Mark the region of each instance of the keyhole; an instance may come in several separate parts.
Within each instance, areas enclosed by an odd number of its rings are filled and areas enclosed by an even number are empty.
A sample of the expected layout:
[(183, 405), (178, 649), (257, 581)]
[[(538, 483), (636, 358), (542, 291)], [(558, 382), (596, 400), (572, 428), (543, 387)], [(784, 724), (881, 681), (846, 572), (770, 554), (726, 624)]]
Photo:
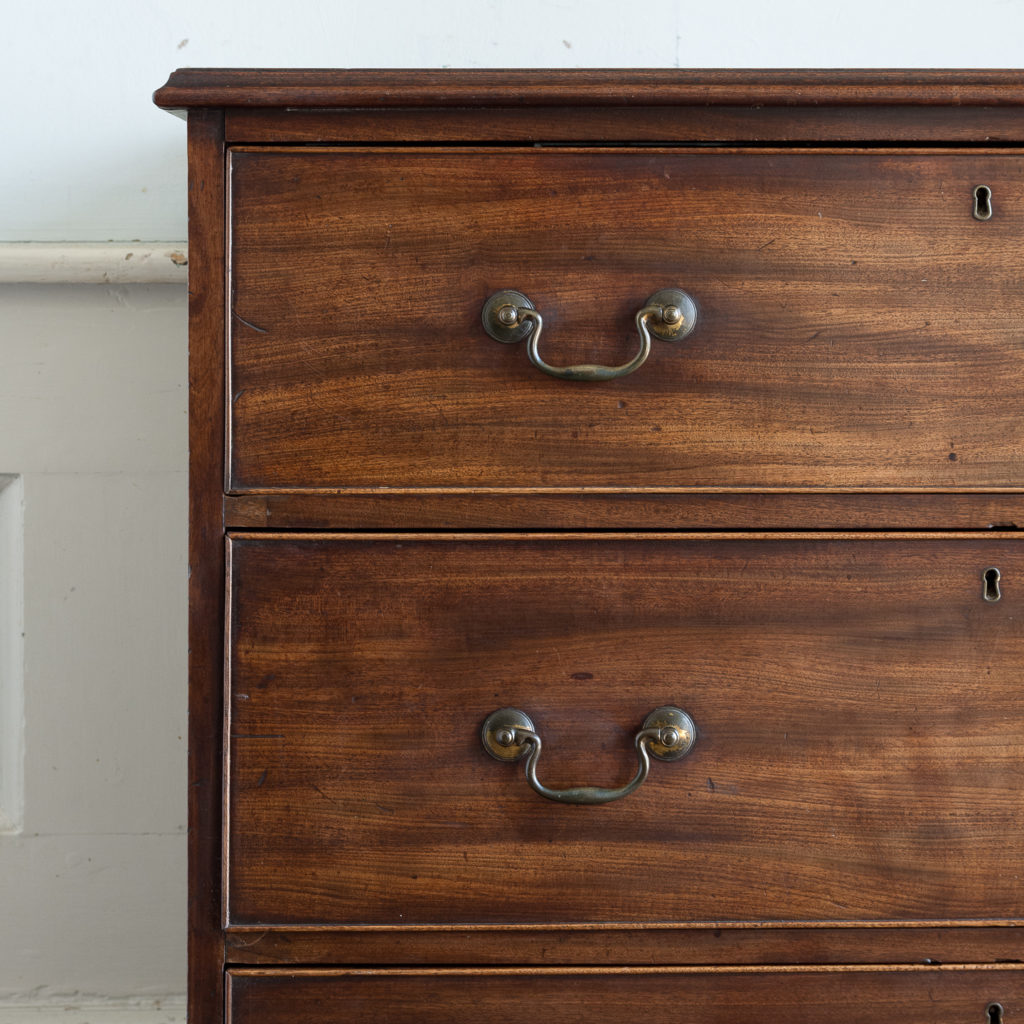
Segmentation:
[(1003, 1007), (998, 1003), (992, 1003), (987, 1008), (987, 1020), (988, 1024), (1003, 1024)]
[(993, 211), (991, 199), (992, 195), (991, 189), (985, 185), (977, 185), (973, 191), (974, 201), (974, 207), (973, 214), (974, 218), (982, 221), (986, 221), (992, 217)]
[(1001, 596), (1000, 582), (1001, 578), (1001, 574), (999, 569), (995, 567), (990, 567), (983, 572), (983, 580), (984, 584), (983, 593), (984, 600), (988, 602), (995, 602), (1000, 600)]

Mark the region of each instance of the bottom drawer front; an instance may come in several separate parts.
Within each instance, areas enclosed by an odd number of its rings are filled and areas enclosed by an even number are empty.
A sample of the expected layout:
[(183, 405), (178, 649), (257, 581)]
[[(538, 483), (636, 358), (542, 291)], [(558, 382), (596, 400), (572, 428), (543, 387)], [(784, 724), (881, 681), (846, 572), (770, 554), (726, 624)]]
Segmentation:
[(1017, 1020), (1024, 1003), (1024, 972), (1018, 967), (910, 967), (898, 968), (766, 969), (752, 970), (722, 968), (711, 971), (684, 968), (609, 970), (489, 971), (237, 971), (229, 973), (229, 1021), (233, 1024), (324, 1024), (328, 1022), (409, 1024), (475, 1024), (482, 1020), (495, 1024), (571, 1024), (604, 1020), (625, 1024), (647, 1024), (651, 1019), (706, 1024), (784, 1023), (887, 1024), (984, 1024)]

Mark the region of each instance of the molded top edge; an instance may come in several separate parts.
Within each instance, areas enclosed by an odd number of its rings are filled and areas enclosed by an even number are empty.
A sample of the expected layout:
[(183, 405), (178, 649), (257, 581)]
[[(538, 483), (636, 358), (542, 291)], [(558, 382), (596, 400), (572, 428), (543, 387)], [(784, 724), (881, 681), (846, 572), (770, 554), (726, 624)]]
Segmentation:
[(1024, 70), (881, 70), (817, 69), (791, 70), (589, 69), (549, 70), (446, 69), (440, 70), (180, 69), (153, 95), (156, 105), (168, 109), (204, 107), (303, 108), (627, 106), (772, 106), (787, 107), (900, 105), (923, 106), (1024, 106)]

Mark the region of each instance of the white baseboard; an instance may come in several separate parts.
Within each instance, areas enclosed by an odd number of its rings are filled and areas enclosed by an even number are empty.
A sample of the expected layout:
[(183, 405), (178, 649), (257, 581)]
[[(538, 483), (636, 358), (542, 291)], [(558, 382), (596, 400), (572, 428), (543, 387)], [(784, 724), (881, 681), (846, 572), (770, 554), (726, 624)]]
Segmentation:
[(159, 1000), (129, 1000), (80, 1001), (72, 1000), (43, 1003), (12, 1003), (0, 1001), (0, 1024), (186, 1024), (186, 1004), (183, 996)]

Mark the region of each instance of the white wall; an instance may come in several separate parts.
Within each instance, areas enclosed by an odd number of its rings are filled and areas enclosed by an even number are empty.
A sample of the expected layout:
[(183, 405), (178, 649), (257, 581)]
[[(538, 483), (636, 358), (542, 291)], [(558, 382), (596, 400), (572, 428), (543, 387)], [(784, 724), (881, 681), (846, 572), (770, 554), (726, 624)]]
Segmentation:
[[(106, 1019), (163, 1021), (179, 1018), (184, 981), (185, 469), (185, 287), (52, 285), (0, 287), (0, 475), (19, 474), (24, 501), (24, 654), (0, 653), (0, 666), (23, 662), (25, 727), (0, 694), (0, 744), (24, 743), (24, 820), (21, 834), (0, 836), (0, 1024), (36, 1018), (24, 1007), (83, 1007), (59, 1017), (66, 1024), (102, 1020), (102, 1001), (116, 1000)], [(104, 4), (38, 0), (6, 6), (0, 81), (5, 106), (0, 161), (0, 242), (133, 240), (175, 242), (185, 238), (185, 135), (183, 123), (151, 107), (150, 96), (175, 66), (357, 66), (1008, 67), (1021, 64), (1024, 4), (1010, 0), (859, 0), (855, 3), (745, 0), (710, 2), (584, 0), (301, 0), (229, 4), (208, 0), (108, 0)], [(18, 260), (23, 250), (8, 247), (2, 258)]]
[(821, 0), (689, 0), (432, 0), (248, 0), (244, 5), (214, 0), (108, 0), (104, 3), (37, 0), (6, 4), (0, 93), (4, 98), (4, 128), (0, 159), (0, 240), (182, 239), (184, 231), (184, 129), (181, 123), (157, 112), (148, 100), (176, 66), (323, 67), (514, 67), (518, 66), (809, 67), (1012, 67), (1022, 64), (1023, 4), (1008, 0), (864, 0), (840, 4)]

